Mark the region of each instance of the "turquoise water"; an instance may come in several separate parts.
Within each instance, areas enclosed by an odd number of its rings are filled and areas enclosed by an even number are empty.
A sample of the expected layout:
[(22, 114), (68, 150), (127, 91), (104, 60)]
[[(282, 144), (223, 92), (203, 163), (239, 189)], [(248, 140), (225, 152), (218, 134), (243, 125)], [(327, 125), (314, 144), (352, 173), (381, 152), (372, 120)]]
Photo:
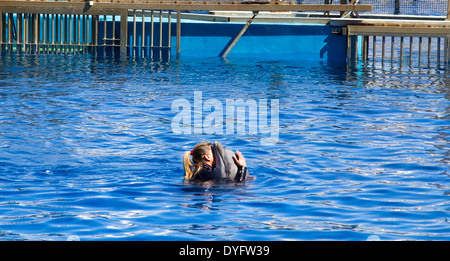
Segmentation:
[[(221, 59), (153, 61), (147, 59), (123, 60), (85, 56), (33, 55), (0, 57), (0, 240), (326, 240), (365, 240), (378, 237), (382, 240), (447, 240), (450, 236), (449, 164), (450, 160), (450, 83), (446, 69), (414, 68), (375, 64), (335, 67), (320, 63), (289, 60)], [(194, 102), (194, 91), (201, 91), (203, 101), (214, 98), (225, 104), (226, 99), (279, 99), (279, 134), (277, 144), (260, 144), (263, 134), (175, 134), (170, 125), (176, 113), (171, 107), (176, 98)], [(250, 172), (256, 178), (240, 186), (218, 186), (206, 187), (183, 184), (181, 155), (203, 140), (218, 141), (228, 148), (242, 151), (247, 160)]]

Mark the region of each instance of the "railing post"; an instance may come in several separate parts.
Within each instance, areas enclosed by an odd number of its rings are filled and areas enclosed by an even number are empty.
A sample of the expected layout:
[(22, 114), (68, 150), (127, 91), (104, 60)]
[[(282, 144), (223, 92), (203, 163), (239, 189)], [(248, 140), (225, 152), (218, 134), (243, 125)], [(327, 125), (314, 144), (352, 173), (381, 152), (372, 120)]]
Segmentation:
[(127, 55), (127, 41), (128, 31), (127, 33), (128, 25), (128, 10), (126, 9), (124, 10), (123, 10), (120, 16), (120, 56), (122, 57), (126, 57)]
[(4, 27), (3, 14), (4, 13), (0, 12), (0, 55), (4, 54), (3, 53), (3, 37)]
[(176, 54), (177, 58), (179, 57), (181, 49), (180, 47), (181, 39), (180, 41), (181, 35), (181, 11), (178, 7), (177, 12), (177, 17), (176, 36)]
[(450, 20), (450, 0), (448, 0), (447, 13), (446, 19), (447, 21)]

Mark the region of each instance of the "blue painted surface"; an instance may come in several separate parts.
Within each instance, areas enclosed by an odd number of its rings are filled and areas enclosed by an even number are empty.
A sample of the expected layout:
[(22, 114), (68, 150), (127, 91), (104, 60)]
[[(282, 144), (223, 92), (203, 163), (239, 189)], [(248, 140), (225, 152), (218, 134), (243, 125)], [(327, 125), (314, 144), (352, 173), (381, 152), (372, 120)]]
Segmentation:
[[(282, 24), (264, 24), (254, 23), (248, 29), (229, 54), (229, 57), (261, 56), (273, 58), (277, 56), (302, 60), (306, 60), (345, 61), (345, 54), (346, 38), (332, 34), (332, 28), (328, 26), (318, 25)], [(217, 56), (232, 38), (234, 35), (238, 34), (244, 24), (240, 23), (182, 23), (181, 56)]]
[[(346, 37), (341, 35), (333, 34), (331, 27), (324, 25), (286, 24), (271, 24), (253, 23), (244, 34), (227, 57), (251, 58), (260, 57), (271, 58), (294, 59), (304, 61), (326, 61), (334, 63), (346, 63)], [(180, 47), (180, 56), (185, 57), (217, 57), (227, 45), (233, 36), (237, 35), (244, 25), (243, 23), (203, 22), (187, 22), (183, 21)], [(176, 22), (172, 22), (171, 35), (171, 54), (176, 55)], [(154, 38), (153, 46), (159, 46), (159, 22), (156, 21), (154, 27)], [(136, 25), (137, 43), (142, 43), (142, 25), (139, 21)], [(168, 24), (163, 22), (163, 46), (168, 46), (167, 28)], [(150, 27), (148, 21), (144, 38), (145, 45), (150, 45)], [(129, 38), (129, 45), (132, 40), (133, 23), (129, 22), (128, 26)], [(116, 22), (116, 39), (120, 34), (120, 25)], [(100, 35), (103, 35), (103, 26), (99, 26)], [(108, 31), (107, 35), (112, 37), (112, 32)]]

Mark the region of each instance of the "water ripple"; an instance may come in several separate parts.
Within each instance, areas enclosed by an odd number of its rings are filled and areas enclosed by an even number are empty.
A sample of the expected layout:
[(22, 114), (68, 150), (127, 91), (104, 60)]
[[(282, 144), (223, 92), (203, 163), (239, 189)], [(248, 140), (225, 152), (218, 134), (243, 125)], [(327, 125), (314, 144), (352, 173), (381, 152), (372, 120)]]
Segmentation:
[[(336, 68), (322, 64), (291, 61), (270, 61), (222, 60), (163, 62), (143, 60), (122, 61), (81, 56), (2, 56), (0, 62), (0, 231), (0, 240), (300, 240), (365, 240), (373, 234), (384, 240), (446, 240), (450, 236), (449, 217), (449, 118), (450, 106), (446, 70), (380, 69), (377, 64), (351, 68)], [(178, 98), (193, 99), (193, 91), (202, 90), (204, 100), (214, 98), (224, 102), (228, 98), (280, 99), (280, 131), (278, 144), (261, 146), (259, 135), (175, 135), (170, 128), (172, 118), (171, 103)], [(218, 141), (230, 148), (244, 152), (251, 174), (256, 178), (240, 186), (202, 186), (183, 184), (181, 155), (203, 140)]]

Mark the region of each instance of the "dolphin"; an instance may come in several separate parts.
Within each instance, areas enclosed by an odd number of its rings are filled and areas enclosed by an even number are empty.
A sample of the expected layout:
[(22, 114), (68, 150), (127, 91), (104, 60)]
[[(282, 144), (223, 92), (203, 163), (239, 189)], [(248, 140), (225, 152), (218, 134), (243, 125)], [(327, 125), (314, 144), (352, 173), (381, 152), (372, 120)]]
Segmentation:
[[(233, 158), (235, 155), (235, 153), (228, 149), (224, 149), (222, 145), (218, 142), (214, 142), (213, 147), (212, 145), (213, 150), (215, 165), (215, 172), (218, 177), (223, 180), (236, 181), (236, 175), (238, 172), (238, 167)], [(247, 172), (243, 173), (244, 177), (240, 178), (240, 180), (245, 180), (248, 176)]]

